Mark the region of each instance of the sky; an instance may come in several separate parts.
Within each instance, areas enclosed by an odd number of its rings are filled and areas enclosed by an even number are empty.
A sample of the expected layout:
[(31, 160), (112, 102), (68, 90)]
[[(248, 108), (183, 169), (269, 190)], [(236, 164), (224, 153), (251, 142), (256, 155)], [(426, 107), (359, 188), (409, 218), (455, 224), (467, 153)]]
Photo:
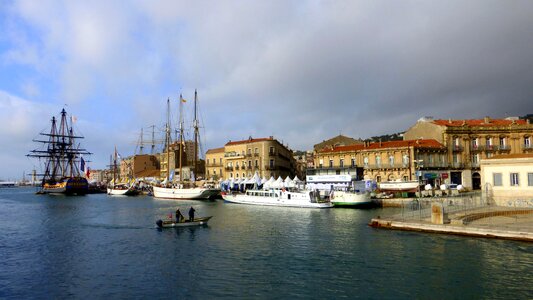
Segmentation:
[(81, 145), (92, 153), (89, 166), (94, 169), (105, 168), (115, 147), (124, 156), (135, 154), (142, 127), (145, 140), (151, 140), (152, 125), (157, 139), (161, 139), (167, 113), (166, 102), (170, 98), (173, 124), (177, 123), (179, 94), (185, 98), (185, 122), (190, 124), (195, 88), (199, 93), (202, 151), (223, 146), (227, 141), (273, 136), (294, 150), (311, 150), (313, 145), (339, 134), (359, 138), (405, 131), (423, 116), (447, 119), (503, 118), (533, 113), (533, 1), (450, 0), (442, 1), (319, 1), (315, 0), (281, 1), (134, 1), (103, 0), (87, 1), (0, 1), (0, 180), (19, 179), (33, 169), (40, 170), (39, 162), (24, 156), (39, 146), (32, 141), (49, 128), (51, 116), (58, 116), (63, 107), (76, 118), (75, 130), (86, 137)]

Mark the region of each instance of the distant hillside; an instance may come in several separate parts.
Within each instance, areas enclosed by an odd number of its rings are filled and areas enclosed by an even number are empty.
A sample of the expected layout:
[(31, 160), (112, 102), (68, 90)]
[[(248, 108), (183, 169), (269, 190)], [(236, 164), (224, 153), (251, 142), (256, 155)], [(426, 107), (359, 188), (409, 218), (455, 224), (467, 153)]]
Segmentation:
[(400, 133), (387, 134), (379, 136), (373, 136), (366, 140), (368, 140), (372, 142), (378, 142), (381, 140), (382, 142), (391, 141), (396, 141), (403, 140), (403, 132), (398, 132)]

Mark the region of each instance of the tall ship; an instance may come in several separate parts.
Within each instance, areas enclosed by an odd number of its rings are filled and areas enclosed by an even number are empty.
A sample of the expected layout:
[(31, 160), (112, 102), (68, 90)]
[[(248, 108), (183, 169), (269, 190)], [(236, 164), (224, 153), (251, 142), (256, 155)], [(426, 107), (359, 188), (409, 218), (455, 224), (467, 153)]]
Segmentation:
[(171, 178), (170, 157), (171, 130), (170, 125), (170, 118), (169, 114), (170, 108), (169, 100), (167, 100), (167, 121), (165, 139), (166, 155), (167, 167), (166, 178), (160, 186), (153, 186), (153, 194), (155, 198), (181, 200), (179, 199), (207, 200), (219, 194), (220, 190), (208, 187), (197, 187), (194, 178), (198, 172), (198, 153), (199, 131), (199, 122), (197, 116), (197, 92), (195, 89), (194, 104), (194, 118), (193, 122), (194, 134), (194, 162), (193, 177), (191, 181), (184, 181), (183, 173), (182, 158), (184, 144), (183, 107), (184, 100), (181, 95), (179, 103), (180, 107), (179, 138), (178, 148), (179, 174), (179, 178), (176, 182)]
[(45, 194), (54, 193), (72, 195), (83, 195), (87, 193), (89, 185), (84, 173), (85, 169), (85, 162), (82, 155), (90, 155), (91, 153), (80, 147), (78, 140), (84, 137), (75, 134), (72, 126), (73, 120), (68, 121), (67, 113), (64, 108), (60, 114), (59, 120), (54, 116), (51, 120), (51, 130), (47, 133), (40, 133), (40, 136), (45, 137), (41, 140), (32, 140), (35, 142), (42, 144), (43, 148), (33, 150), (26, 156), (38, 158), (44, 165), (44, 173), (39, 174), (42, 178), (39, 193)]
[(117, 175), (119, 175), (117, 162), (119, 157), (118, 153), (115, 146), (114, 156), (113, 154), (111, 165), (112, 170), (113, 178), (108, 184), (107, 189), (107, 195), (124, 196), (134, 196), (139, 194), (139, 191), (135, 185), (135, 180), (132, 178), (125, 182), (119, 182), (121, 177)]

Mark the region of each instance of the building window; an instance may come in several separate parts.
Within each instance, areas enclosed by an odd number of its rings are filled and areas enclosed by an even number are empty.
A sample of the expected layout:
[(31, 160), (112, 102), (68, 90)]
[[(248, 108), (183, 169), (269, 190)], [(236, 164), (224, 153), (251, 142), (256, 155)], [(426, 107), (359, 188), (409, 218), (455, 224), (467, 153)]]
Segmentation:
[(500, 137), (499, 140), (499, 144), (501, 147), (505, 147), (506, 143), (505, 137)]
[(355, 167), (356, 166), (356, 162), (355, 158), (352, 158), (351, 161), (351, 167)]
[(510, 182), (511, 186), (519, 186), (519, 173), (510, 173)]
[(220, 159), (220, 163), (222, 166), (223, 161), (221, 157)]
[(476, 138), (474, 139), (472, 139), (472, 147), (473, 149), (477, 149), (478, 147), (478, 139)]
[(363, 162), (364, 162), (364, 166), (367, 167), (368, 165), (368, 157), (364, 157)]
[(248, 167), (251, 168), (252, 166), (252, 162), (250, 159), (248, 162)]
[(254, 153), (258, 154), (259, 152), (258, 148), (255, 148), (254, 151)]
[(472, 161), (473, 165), (478, 165), (479, 163), (479, 156), (478, 154), (474, 154), (473, 156), (472, 154)]
[(233, 178), (233, 173), (230, 173), (230, 178)]
[(376, 176), (376, 182), (379, 182), (377, 183), (381, 182), (381, 176), (377, 175), (379, 176)]
[(245, 178), (246, 176), (246, 174), (244, 173), (242, 173), (242, 178)]
[(232, 162), (229, 162), (228, 164), (228, 168), (229, 166), (230, 168), (233, 166)]
[(395, 156), (391, 155), (389, 157), (389, 162), (390, 166), (394, 166), (394, 157)]
[(274, 154), (274, 147), (270, 147), (269, 150), (269, 154), (272, 155)]
[(493, 173), (493, 186), (502, 186), (502, 173)]
[(533, 186), (533, 173), (528, 173), (528, 186)]
[(408, 176), (406, 175), (403, 176), (403, 181), (408, 181)]
[(235, 174), (236, 178), (239, 178), (239, 174), (237, 173)]
[(460, 145), (460, 139), (461, 138), (457, 137), (455, 138), (454, 139), (454, 146), (459, 147)]
[(255, 167), (258, 167), (258, 160), (255, 160)]
[(492, 141), (490, 137), (487, 137), (486, 140), (486, 145), (487, 149), (491, 150), (492, 148)]
[(407, 167), (409, 164), (409, 156), (407, 155), (403, 155), (402, 159), (402, 163), (403, 167)]
[(332, 168), (333, 166), (333, 159), (330, 159), (329, 162), (329, 167)]
[(269, 167), (272, 168), (274, 167), (274, 161), (275, 160), (271, 159), (269, 161)]
[(375, 159), (376, 161), (377, 166), (380, 167), (381, 165), (381, 157), (376, 155)]
[(527, 148), (531, 148), (531, 137), (524, 137), (524, 147)]
[(344, 159), (340, 159), (340, 167), (343, 168), (344, 166)]

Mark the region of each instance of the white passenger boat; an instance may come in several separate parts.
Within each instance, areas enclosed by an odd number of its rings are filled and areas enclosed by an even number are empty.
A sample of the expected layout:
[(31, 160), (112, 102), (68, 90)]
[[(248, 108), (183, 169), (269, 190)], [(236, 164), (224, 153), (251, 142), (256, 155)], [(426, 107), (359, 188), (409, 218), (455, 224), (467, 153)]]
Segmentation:
[(181, 185), (177, 185), (173, 187), (161, 187), (153, 186), (153, 194), (155, 198), (170, 199), (177, 199), (175, 200), (184, 199), (203, 200), (207, 200), (219, 194), (220, 190), (212, 188), (201, 188), (203, 187), (186, 188)]
[(243, 194), (230, 194), (222, 193), (222, 196), (225, 201), (233, 203), (258, 205), (273, 206), (297, 207), (316, 208), (329, 208), (333, 206), (331, 202), (321, 199), (319, 193), (315, 193), (314, 191), (299, 191), (277, 190), (273, 189), (271, 190), (248, 190)]
[(366, 192), (359, 192), (361, 193), (342, 191), (335, 191), (331, 194), (330, 199), (331, 203), (335, 206), (352, 207), (357, 207), (368, 206), (373, 203), (370, 197), (370, 194)]
[(379, 184), (379, 188), (381, 191), (412, 192), (416, 192), (417, 189), (419, 185), (419, 181), (391, 181), (387, 182), (380, 182)]

